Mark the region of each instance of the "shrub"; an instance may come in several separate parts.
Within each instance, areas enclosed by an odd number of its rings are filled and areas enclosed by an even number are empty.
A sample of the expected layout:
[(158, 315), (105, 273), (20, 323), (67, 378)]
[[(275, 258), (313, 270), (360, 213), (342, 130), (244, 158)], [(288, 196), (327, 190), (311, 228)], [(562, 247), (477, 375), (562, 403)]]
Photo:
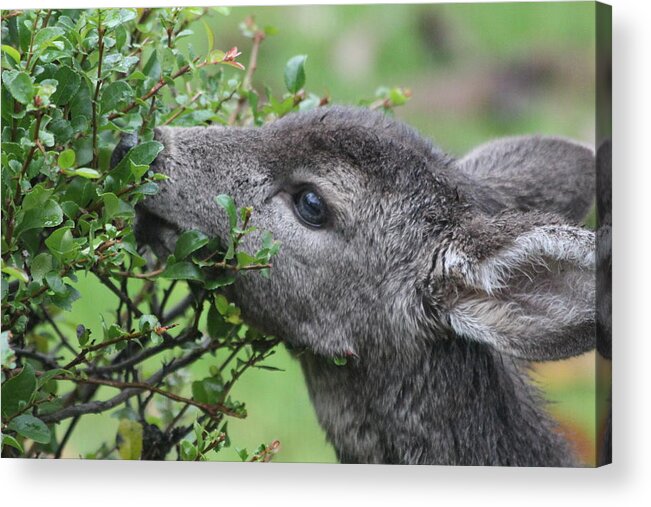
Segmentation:
[[(247, 67), (240, 63), (238, 49), (213, 49), (213, 33), (202, 19), (209, 9), (183, 8), (178, 9), (118, 9), (75, 11), (3, 11), (2, 25), (2, 456), (62, 456), (80, 418), (92, 413), (110, 413), (119, 418), (117, 444), (107, 443), (85, 457), (200, 460), (230, 444), (226, 417), (246, 417), (245, 404), (230, 397), (231, 388), (248, 368), (274, 369), (264, 363), (280, 339), (263, 335), (242, 322), (239, 311), (219, 290), (241, 276), (268, 276), (280, 245), (266, 232), (257, 252), (240, 251), (241, 238), (253, 230), (254, 209), (240, 208), (226, 195), (214, 196), (230, 220), (231, 234), (225, 244), (196, 230), (180, 235), (173, 256), (156, 262), (137, 246), (134, 234), (135, 206), (157, 190), (164, 177), (149, 167), (163, 147), (152, 138), (156, 125), (259, 125), (290, 112), (325, 105), (329, 99), (304, 92), (306, 56), (291, 57), (283, 71), (287, 92), (278, 99), (267, 89), (264, 101), (251, 85), (261, 43), (276, 30), (259, 27), (249, 18), (240, 27), (251, 42)], [(69, 323), (64, 315), (79, 297), (93, 298), (78, 289), (78, 280), (92, 275), (120, 301), (110, 319), (104, 321), (102, 335), (97, 337), (84, 322)], [(192, 378), (188, 367), (209, 353), (225, 358), (204, 378)], [(382, 89), (370, 105), (387, 110), (405, 101), (407, 91)], [(110, 156), (121, 135), (137, 133), (138, 143), (112, 168)], [(207, 54), (197, 54), (184, 40), (196, 28), (205, 29), (210, 44)], [(243, 460), (268, 460), (277, 447), (275, 443), (263, 444), (255, 452), (237, 451)], [(67, 421), (66, 432), (55, 433), (54, 425)], [(118, 390), (99, 398), (100, 386)], [(182, 393), (185, 385), (191, 384), (191, 396)]]

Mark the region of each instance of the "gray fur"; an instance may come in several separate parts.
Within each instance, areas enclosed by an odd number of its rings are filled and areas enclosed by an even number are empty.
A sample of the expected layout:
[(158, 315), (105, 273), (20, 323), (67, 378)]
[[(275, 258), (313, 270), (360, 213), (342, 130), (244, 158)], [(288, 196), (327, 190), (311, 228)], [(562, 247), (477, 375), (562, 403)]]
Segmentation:
[[(299, 355), (318, 417), (342, 462), (483, 465), (561, 466), (575, 464), (569, 445), (557, 432), (536, 389), (528, 382), (525, 360), (549, 360), (579, 354), (594, 348), (594, 234), (571, 224), (586, 208), (595, 185), (585, 174), (594, 160), (588, 150), (561, 139), (522, 138), (489, 145), (457, 162), (403, 124), (367, 110), (336, 107), (287, 116), (261, 128), (159, 128), (155, 136), (166, 146), (156, 166), (171, 177), (158, 195), (145, 201), (139, 217), (137, 234), (161, 255), (170, 250), (178, 233), (189, 228), (224, 237), (228, 220), (212, 198), (219, 193), (230, 193), (239, 205), (253, 205), (255, 225), (283, 243), (269, 280), (251, 273), (240, 277), (229, 293), (250, 323), (267, 333), (282, 336), (292, 347), (306, 350)], [(295, 217), (291, 195), (308, 183), (327, 201), (331, 217), (324, 229), (309, 229)], [(346, 366), (334, 366), (334, 357), (348, 357)], [(254, 233), (243, 247), (253, 249), (258, 237)], [(568, 185), (555, 184), (561, 173)]]
[(525, 210), (542, 210), (561, 214), (576, 222), (582, 220), (593, 204), (595, 187), (595, 159), (593, 151), (584, 146), (561, 138), (535, 136), (506, 138), (491, 142), (476, 148), (458, 162), (460, 170), (469, 176), (473, 185), (478, 185), (487, 189), (487, 193), (503, 207)]

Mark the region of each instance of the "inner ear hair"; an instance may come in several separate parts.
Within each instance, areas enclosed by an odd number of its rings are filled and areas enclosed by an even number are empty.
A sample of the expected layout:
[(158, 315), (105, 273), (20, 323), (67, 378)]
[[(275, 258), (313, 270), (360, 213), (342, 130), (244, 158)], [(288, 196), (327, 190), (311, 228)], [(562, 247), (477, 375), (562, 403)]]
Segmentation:
[[(594, 265), (594, 235), (591, 231), (564, 224), (542, 224), (523, 228), (515, 226), (510, 229), (514, 234), (510, 237), (503, 221), (484, 218), (484, 242), (474, 250), (467, 243), (451, 241), (441, 256), (435, 273), (452, 289), (448, 291), (447, 318), (453, 331), (460, 336), (488, 344), (505, 353), (530, 360), (552, 360), (579, 354), (594, 348), (595, 292)], [(518, 220), (518, 214), (508, 213), (512, 220)], [(527, 223), (526, 217), (520, 217), (520, 224)]]

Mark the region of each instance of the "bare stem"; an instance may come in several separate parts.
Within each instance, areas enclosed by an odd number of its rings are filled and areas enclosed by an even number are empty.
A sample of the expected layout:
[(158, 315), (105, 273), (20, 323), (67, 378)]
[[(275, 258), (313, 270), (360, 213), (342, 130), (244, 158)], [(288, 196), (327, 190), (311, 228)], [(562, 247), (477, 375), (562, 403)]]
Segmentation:
[(33, 54), (33, 45), (39, 19), (40, 15), (40, 10), (35, 11), (35, 17), (33, 27), (31, 32), (28, 52), (28, 56), (26, 62), (26, 69), (30, 69), (30, 64)]
[[(167, 82), (162, 76), (159, 81), (144, 95), (140, 99), (140, 101), (147, 101), (159, 92), (167, 83)], [(133, 110), (140, 102), (135, 100), (118, 112), (111, 113), (108, 117), (109, 122)], [(186, 64), (171, 76), (171, 79), (174, 80), (190, 71), (192, 68), (190, 64)], [(194, 64), (200, 59), (197, 57), (193, 61)]]
[(98, 103), (102, 82), (101, 76), (103, 59), (104, 45), (104, 29), (101, 25), (101, 17), (102, 11), (98, 9), (98, 33), (99, 55), (97, 75), (94, 97), (92, 103), (93, 142), (93, 154), (92, 167), (98, 168), (98, 124), (97, 111)]
[(20, 10), (14, 10), (16, 11), (11, 11), (1, 16), (1, 20), (4, 21), (17, 16), (21, 15), (24, 12)]
[(198, 92), (191, 98), (187, 105), (182, 106), (178, 108), (169, 118), (162, 123), (162, 127), (168, 125), (171, 123), (182, 114), (188, 110), (187, 106), (195, 102), (202, 94), (202, 92)]
[[(48, 424), (58, 422), (79, 415), (104, 412), (113, 408), (144, 391), (148, 390), (166, 376), (192, 363), (205, 354), (222, 346), (219, 342), (213, 341), (187, 354), (174, 362), (164, 366), (142, 383), (138, 383), (134, 386), (129, 386), (127, 382), (120, 386), (121, 392), (117, 395), (107, 400), (83, 403), (70, 406), (53, 413), (42, 415), (41, 419)], [(221, 413), (231, 416), (241, 418), (240, 414), (226, 407), (217, 404), (215, 405), (206, 405), (207, 413), (212, 415), (211, 412), (217, 416)], [(77, 383), (85, 383), (84, 379), (74, 379), (63, 377), (62, 380), (71, 380)], [(186, 404), (186, 399), (182, 398), (182, 402)], [(205, 408), (200, 406), (201, 410)]]
[[(257, 67), (257, 62), (260, 44), (264, 40), (265, 36), (264, 31), (257, 31), (252, 38), (253, 42), (251, 54), (246, 74), (242, 82), (242, 89), (246, 90), (250, 89), (253, 76)], [(244, 96), (240, 96), (236, 107), (231, 114), (229, 121), (229, 125), (234, 125), (242, 111), (247, 100)]]

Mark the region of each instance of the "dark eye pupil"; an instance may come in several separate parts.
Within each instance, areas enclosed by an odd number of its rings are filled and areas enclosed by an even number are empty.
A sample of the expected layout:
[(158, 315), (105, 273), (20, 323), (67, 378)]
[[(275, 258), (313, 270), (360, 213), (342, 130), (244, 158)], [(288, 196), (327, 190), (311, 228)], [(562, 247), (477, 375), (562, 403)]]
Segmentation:
[(326, 209), (325, 204), (321, 198), (313, 191), (306, 190), (299, 193), (295, 198), (295, 205), (298, 216), (308, 225), (315, 227), (321, 226), (325, 223), (326, 217)]

